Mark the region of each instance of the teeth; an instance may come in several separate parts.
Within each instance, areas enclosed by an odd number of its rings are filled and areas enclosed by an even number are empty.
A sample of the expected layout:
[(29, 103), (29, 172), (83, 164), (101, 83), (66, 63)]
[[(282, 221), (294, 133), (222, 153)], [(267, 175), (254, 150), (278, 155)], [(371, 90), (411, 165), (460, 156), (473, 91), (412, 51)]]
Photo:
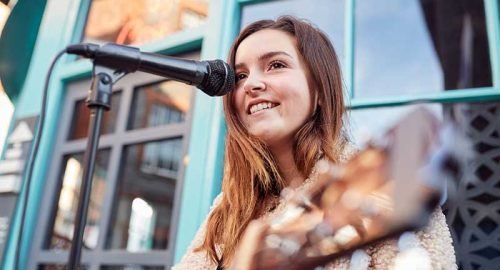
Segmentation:
[(259, 111), (266, 109), (269, 109), (274, 107), (272, 103), (270, 102), (261, 102), (263, 103), (256, 104), (252, 106), (251, 106), (250, 110), (250, 114), (252, 114)]

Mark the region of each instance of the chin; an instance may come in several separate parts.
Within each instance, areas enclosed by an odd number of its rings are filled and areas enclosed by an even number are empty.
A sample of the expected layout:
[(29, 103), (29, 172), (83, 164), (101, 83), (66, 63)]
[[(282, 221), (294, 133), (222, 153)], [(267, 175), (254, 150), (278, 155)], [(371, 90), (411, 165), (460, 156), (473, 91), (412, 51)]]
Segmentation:
[(255, 130), (250, 132), (251, 135), (266, 143), (269, 141), (273, 141), (276, 139), (276, 135), (275, 133), (269, 130)]
[(254, 136), (260, 140), (263, 143), (269, 147), (271, 147), (282, 144), (283, 142), (287, 140), (284, 136), (281, 136), (277, 134), (273, 133), (261, 133), (259, 134), (253, 134), (253, 136)]

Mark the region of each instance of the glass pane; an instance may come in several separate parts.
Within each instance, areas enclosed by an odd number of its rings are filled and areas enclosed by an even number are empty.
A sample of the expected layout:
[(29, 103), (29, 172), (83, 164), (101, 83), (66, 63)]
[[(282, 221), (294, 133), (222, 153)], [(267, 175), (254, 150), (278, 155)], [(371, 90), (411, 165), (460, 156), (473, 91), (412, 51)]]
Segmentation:
[(120, 4), (117, 4), (116, 0), (93, 0), (91, 4), (83, 40), (86, 42), (94, 42), (101, 43), (112, 42), (122, 44), (132, 44), (136, 45), (148, 42), (162, 38), (176, 32), (193, 28), (202, 24), (207, 20), (209, 0), (173, 0), (168, 1), (162, 0), (120, 0)]
[(367, 0), (357, 1), (356, 8), (355, 79), (355, 96), (361, 98), (420, 94), (448, 90), (492, 86), (490, 61), (483, 0), (467, 1), (411, 0), (407, 1), (393, 0)]
[[(62, 188), (61, 186), (58, 202), (57, 209), (49, 242), (49, 249), (68, 249), (70, 248), (73, 235), (74, 225), (78, 202), (80, 195), (80, 188), (83, 171), (83, 153), (68, 155), (64, 157), (64, 170), (61, 175)], [(83, 240), (83, 247), (91, 249), (96, 247), (99, 234), (99, 224), (106, 183), (105, 181), (108, 170), (108, 166), (110, 150), (99, 150), (97, 155), (91, 193), (86, 225)]]
[[(69, 268), (65, 265), (59, 264), (42, 264), (44, 265), (39, 265), (38, 270), (66, 270)], [(79, 270), (85, 270), (89, 269), (87, 265), (80, 265), (79, 268)]]
[[(362, 109), (350, 111), (349, 116), (349, 122), (350, 126), (347, 127), (349, 133), (354, 144), (358, 147), (362, 146), (367, 139), (373, 136), (378, 136), (397, 122), (406, 114), (417, 106), (424, 106), (422, 105), (412, 105), (408, 106), (390, 107), (385, 107), (369, 109)], [(441, 104), (426, 104), (425, 107), (429, 109), (438, 119), (443, 119)]]
[(162, 82), (140, 87), (134, 90), (133, 101), (131, 107), (128, 129), (136, 129), (184, 122), (188, 111), (191, 105), (191, 100), (193, 93), (193, 87), (179, 82), (171, 81)]
[(178, 138), (127, 146), (124, 150), (123, 161), (120, 171), (121, 178), (119, 179), (117, 196), (114, 202), (114, 214), (112, 226), (108, 232), (106, 247), (112, 249), (123, 249), (133, 252), (137, 252), (158, 249), (167, 249), (168, 247), (171, 222), (177, 178), (182, 154), (182, 138)]
[[(85, 100), (82, 99), (75, 102), (70, 131), (69, 136), (69, 140), (79, 139), (86, 138), (88, 133), (88, 129), (90, 118), (90, 111), (86, 104)], [(112, 96), (111, 104), (111, 108), (109, 111), (105, 111), (103, 114), (101, 126), (101, 134), (110, 134), (114, 132), (116, 127), (116, 122), (120, 104), (121, 100), (121, 91), (119, 92), (114, 92)]]
[(103, 266), (99, 269), (104, 270), (163, 270), (166, 269), (162, 266), (151, 266), (131, 265), (115, 265), (113, 266)]
[(293, 15), (308, 20), (317, 26), (328, 35), (337, 53), (341, 66), (343, 65), (344, 53), (344, 20), (345, 0), (291, 0), (287, 1), (272, 1), (248, 5), (243, 6), (241, 13), (241, 28), (250, 23), (262, 19), (275, 19), (281, 15)]
[[(457, 259), (460, 265), (459, 269), (497, 269), (500, 255), (500, 221), (499, 217), (500, 209), (500, 102), (478, 102), (476, 103), (437, 104), (431, 105), (432, 111), (447, 121), (454, 119), (467, 134), (472, 145), (473, 156), (463, 169), (462, 177), (459, 181), (450, 183), (448, 190), (448, 201), (444, 207), (447, 221), (451, 231)], [(353, 123), (353, 134), (361, 133), (361, 127), (380, 132), (386, 127), (395, 122), (395, 118), (400, 116), (412, 106), (401, 107), (357, 110), (351, 112)]]

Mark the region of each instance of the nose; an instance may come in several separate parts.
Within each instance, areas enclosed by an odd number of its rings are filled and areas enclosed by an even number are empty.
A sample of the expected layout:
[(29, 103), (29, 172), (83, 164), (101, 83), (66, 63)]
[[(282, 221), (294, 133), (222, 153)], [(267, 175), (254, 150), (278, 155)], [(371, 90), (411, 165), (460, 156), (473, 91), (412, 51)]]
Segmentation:
[(261, 75), (257, 73), (252, 73), (254, 74), (249, 74), (246, 80), (245, 79), (244, 88), (245, 92), (250, 95), (256, 95), (258, 91), (262, 91), (266, 89), (266, 85)]

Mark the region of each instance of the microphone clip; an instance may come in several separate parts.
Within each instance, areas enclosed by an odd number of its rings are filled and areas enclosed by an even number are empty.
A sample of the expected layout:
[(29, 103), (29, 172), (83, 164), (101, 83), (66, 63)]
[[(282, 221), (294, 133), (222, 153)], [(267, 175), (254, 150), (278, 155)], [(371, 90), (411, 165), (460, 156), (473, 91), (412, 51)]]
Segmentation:
[(94, 60), (93, 75), (91, 86), (86, 101), (87, 107), (91, 108), (94, 107), (101, 107), (107, 111), (110, 110), (111, 106), (112, 89), (114, 84), (115, 83), (129, 73), (123, 70), (117, 70), (96, 64)]

